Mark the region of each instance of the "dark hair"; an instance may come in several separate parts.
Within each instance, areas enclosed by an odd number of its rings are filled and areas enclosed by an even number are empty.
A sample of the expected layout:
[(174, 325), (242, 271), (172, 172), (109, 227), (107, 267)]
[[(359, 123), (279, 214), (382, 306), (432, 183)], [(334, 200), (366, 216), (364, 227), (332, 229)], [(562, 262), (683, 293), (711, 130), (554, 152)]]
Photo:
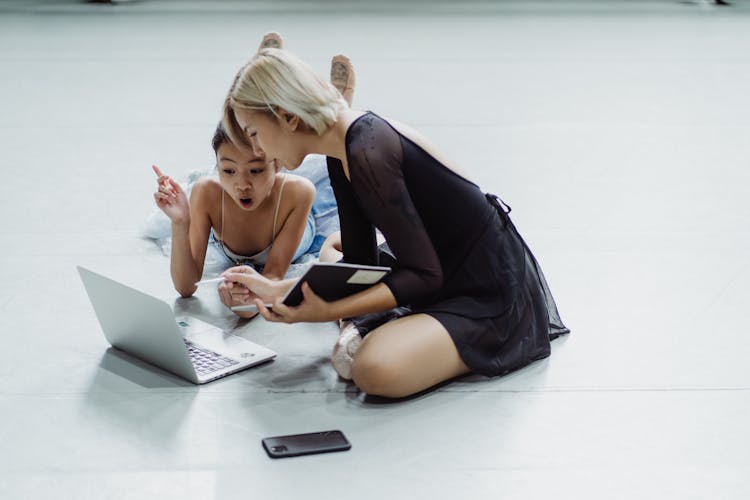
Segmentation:
[(222, 122), (220, 121), (217, 126), (214, 133), (212, 140), (212, 146), (215, 154), (218, 154), (218, 150), (221, 145), (227, 143), (232, 144), (232, 142), (224, 127)]

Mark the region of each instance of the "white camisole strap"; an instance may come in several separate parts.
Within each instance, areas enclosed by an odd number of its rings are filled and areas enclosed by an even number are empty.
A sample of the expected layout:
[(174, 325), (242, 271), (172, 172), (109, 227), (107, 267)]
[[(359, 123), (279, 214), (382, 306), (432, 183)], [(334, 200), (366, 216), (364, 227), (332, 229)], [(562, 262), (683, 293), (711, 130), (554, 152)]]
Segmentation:
[(224, 207), (224, 202), (225, 192), (223, 188), (222, 187), (221, 200), (221, 233), (219, 237), (219, 241), (223, 241), (223, 236), (225, 232), (225, 228)]
[(279, 190), (279, 194), (276, 205), (274, 215), (273, 229), (271, 242), (275, 241), (276, 232), (276, 228), (279, 209), (282, 197), (283, 189), (287, 178), (286, 174), (281, 174), (283, 175), (281, 185)]

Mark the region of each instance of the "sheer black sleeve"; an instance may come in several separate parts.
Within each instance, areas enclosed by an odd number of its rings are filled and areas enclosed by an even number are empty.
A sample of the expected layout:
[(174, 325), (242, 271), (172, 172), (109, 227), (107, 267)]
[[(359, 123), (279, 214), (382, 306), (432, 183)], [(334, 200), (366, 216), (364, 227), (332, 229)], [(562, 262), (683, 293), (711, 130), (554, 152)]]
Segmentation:
[[(422, 303), (434, 296), (442, 286), (443, 276), (440, 260), (411, 197), (408, 187), (405, 181), (403, 168), (404, 156), (400, 135), (381, 118), (368, 114), (358, 119), (350, 128), (347, 135), (347, 148), (351, 187), (362, 214), (382, 232), (398, 263), (394, 271), (383, 281), (391, 290), (399, 305)], [(342, 218), (342, 236), (348, 229), (346, 207), (340, 207)], [(344, 253), (348, 252), (345, 244)]]
[(340, 160), (327, 156), (327, 162), (330, 181), (336, 199), (341, 230), (342, 246), (344, 255), (343, 262), (371, 265), (378, 265), (375, 230), (371, 222), (361, 208), (355, 197), (349, 181), (346, 177)]

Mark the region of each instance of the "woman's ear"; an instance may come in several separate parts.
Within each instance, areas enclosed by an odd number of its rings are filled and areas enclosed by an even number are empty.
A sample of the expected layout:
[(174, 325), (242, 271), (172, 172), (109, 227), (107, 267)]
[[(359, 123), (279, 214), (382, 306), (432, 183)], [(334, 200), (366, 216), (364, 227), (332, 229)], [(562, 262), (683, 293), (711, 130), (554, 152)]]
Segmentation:
[(277, 111), (281, 126), (285, 129), (291, 132), (297, 131), (300, 126), (301, 121), (298, 116), (280, 107), (279, 107)]

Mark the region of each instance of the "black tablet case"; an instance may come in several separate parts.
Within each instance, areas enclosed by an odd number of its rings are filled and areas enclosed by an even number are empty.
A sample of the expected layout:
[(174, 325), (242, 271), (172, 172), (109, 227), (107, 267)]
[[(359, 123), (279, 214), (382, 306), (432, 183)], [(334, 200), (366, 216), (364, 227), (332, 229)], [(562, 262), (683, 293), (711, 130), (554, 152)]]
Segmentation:
[[(372, 266), (342, 263), (316, 263), (304, 274), (284, 298), (283, 303), (289, 306), (299, 305), (303, 299), (301, 288), (302, 282), (307, 282), (312, 290), (325, 301), (334, 301), (369, 288), (380, 281), (392, 270), (388, 267)], [(348, 281), (357, 271), (374, 271), (384, 273), (377, 280), (371, 283), (349, 283)]]

